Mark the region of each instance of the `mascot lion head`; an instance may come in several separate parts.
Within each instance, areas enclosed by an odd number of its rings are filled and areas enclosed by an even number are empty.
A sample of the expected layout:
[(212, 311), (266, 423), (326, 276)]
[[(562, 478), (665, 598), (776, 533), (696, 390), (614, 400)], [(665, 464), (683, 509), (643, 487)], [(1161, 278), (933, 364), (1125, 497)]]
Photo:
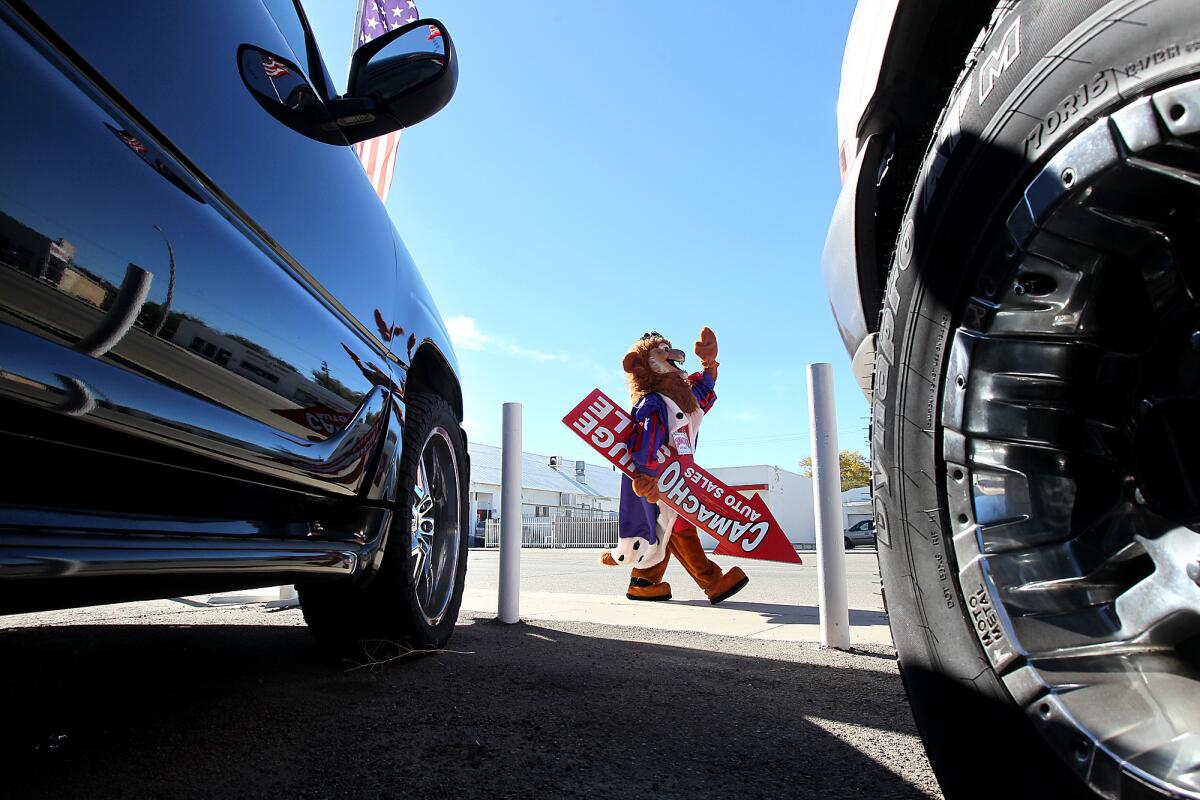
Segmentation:
[(686, 353), (674, 348), (670, 341), (657, 332), (650, 332), (643, 335), (629, 350), (624, 357), (623, 362), (632, 402), (636, 404), (645, 395), (656, 392), (661, 393), (676, 403), (684, 413), (693, 413), (697, 408), (697, 402), (692, 392), (687, 373), (679, 366), (686, 360)]

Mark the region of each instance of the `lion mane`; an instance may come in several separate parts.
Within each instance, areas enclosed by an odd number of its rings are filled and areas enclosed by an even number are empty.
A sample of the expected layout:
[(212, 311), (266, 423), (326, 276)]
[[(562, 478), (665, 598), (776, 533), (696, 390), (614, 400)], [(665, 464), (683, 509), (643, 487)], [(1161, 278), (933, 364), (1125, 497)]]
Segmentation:
[(665, 337), (655, 336), (641, 339), (633, 344), (623, 359), (623, 368), (625, 372), (632, 403), (636, 404), (642, 397), (655, 392), (661, 393), (675, 402), (684, 413), (693, 413), (698, 407), (687, 375), (679, 371), (664, 373), (656, 372), (650, 365), (649, 356), (650, 352), (661, 345), (666, 344), (668, 348), (674, 347)]

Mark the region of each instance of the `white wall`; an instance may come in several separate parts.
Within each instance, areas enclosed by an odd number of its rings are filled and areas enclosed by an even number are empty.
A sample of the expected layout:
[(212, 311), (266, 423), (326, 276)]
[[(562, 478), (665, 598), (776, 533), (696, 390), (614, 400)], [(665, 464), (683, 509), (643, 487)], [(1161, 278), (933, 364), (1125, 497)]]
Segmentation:
[[(558, 507), (561, 501), (561, 494), (557, 491), (523, 488), (521, 493), (522, 507), (522, 514), (533, 515), (536, 506)], [(495, 497), (500, 497), (499, 487), (495, 487)], [(482, 483), (479, 488), (487, 489), (492, 488)], [(502, 504), (498, 511), (502, 516), (504, 512)]]
[(873, 517), (872, 501), (869, 487), (860, 487), (847, 490), (842, 493), (843, 530), (847, 530), (852, 525), (864, 519), (869, 519)]
[[(563, 511), (562, 493), (554, 490), (522, 488), (522, 515), (534, 515), (536, 506), (549, 506), (551, 516)], [(500, 516), (503, 510), (500, 506), (501, 487), (497, 485), (472, 481), (472, 497), (471, 518), (474, 519), (477, 508), (491, 508)], [(586, 508), (594, 511), (616, 512), (619, 508), (619, 499), (593, 497), (580, 494), (581, 500), (587, 504)], [(474, 498), (476, 494), (483, 496), (491, 495), (491, 502), (477, 502)], [(571, 506), (571, 510), (578, 510), (579, 506)]]
[[(815, 545), (815, 528), (812, 480), (790, 471), (767, 465), (738, 466), (711, 470), (716, 477), (730, 486), (766, 486), (764, 490), (742, 490), (742, 494), (749, 496), (756, 494), (760, 495), (794, 545)], [(522, 502), (526, 506), (525, 513), (532, 513), (534, 505), (546, 505), (556, 509), (562, 499), (559, 493), (543, 490), (523, 489)], [(492, 492), (494, 497), (493, 506), (499, 513), (500, 486), (478, 483), (473, 486), (474, 492)], [(618, 504), (615, 500), (605, 499), (594, 505), (615, 510)], [(713, 537), (702, 533), (702, 540), (707, 548), (715, 547), (717, 543)], [(864, 514), (870, 514), (869, 498), (867, 494)], [(868, 492), (864, 489), (845, 493)], [(857, 513), (860, 509), (854, 508), (850, 513)], [(844, 505), (843, 514), (845, 520), (846, 509)]]
[[(766, 504), (793, 544), (815, 545), (815, 530), (812, 480), (795, 473), (777, 467), (760, 465), (711, 469), (714, 475), (729, 486), (748, 486), (765, 485), (767, 490), (740, 490), (747, 496), (757, 494), (762, 496)], [(715, 547), (717, 542), (712, 536), (701, 534), (706, 547)]]
[(768, 500), (768, 505), (794, 544), (815, 545), (815, 517), (812, 479), (788, 471), (773, 468), (778, 474), (778, 484), (772, 490)]
[(864, 520), (868, 520), (873, 518), (870, 508), (868, 507), (857, 510), (850, 508), (845, 509), (844, 530), (847, 530), (854, 525)]

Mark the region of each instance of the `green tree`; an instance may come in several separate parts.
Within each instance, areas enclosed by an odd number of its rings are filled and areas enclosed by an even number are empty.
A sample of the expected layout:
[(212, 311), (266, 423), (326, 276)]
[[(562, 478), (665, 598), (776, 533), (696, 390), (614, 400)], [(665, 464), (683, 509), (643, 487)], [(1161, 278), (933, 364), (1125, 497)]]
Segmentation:
[(330, 375), (327, 369), (316, 369), (311, 372), (313, 380), (319, 385), (345, 399), (352, 404), (356, 404), (362, 401), (364, 395), (351, 389), (336, 378)]
[[(839, 453), (839, 460), (841, 491), (869, 485), (870, 481), (870, 466), (869, 459), (859, 452), (846, 450)], [(799, 460), (802, 473), (805, 477), (812, 478), (812, 456)]]

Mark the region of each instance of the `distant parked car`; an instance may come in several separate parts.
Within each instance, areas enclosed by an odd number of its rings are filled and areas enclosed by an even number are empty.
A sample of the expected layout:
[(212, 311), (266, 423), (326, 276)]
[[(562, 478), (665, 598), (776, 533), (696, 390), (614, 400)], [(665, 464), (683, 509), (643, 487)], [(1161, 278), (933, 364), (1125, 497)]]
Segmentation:
[(319, 639), (339, 649), (365, 639), (401, 640), (414, 647), (441, 647), (454, 629), (465, 575), (469, 473), (458, 372), (445, 325), (350, 145), (421, 121), (448, 103), (457, 82), (457, 59), (444, 25), (426, 19), (377, 36), (355, 54), (346, 95), (336, 96), (300, 4), (293, 0), (227, 3), (66, 5), (0, 0), (0, 94), (17, 123), (0, 125), (0, 442), (6, 469), (0, 488), (0, 614), (295, 583), (307, 623)]
[(875, 524), (873, 520), (863, 520), (856, 523), (847, 529), (844, 534), (844, 543), (846, 549), (853, 549), (857, 546), (875, 546)]

